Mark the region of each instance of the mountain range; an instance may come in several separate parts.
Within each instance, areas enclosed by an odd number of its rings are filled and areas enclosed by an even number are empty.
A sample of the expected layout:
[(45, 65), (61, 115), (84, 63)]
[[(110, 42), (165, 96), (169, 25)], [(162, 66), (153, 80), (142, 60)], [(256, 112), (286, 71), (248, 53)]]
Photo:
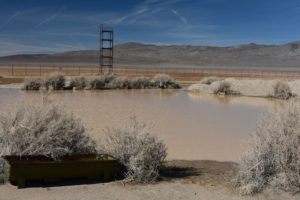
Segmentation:
[[(263, 45), (251, 43), (243, 45), (223, 47), (203, 46), (177, 45), (156, 45), (136, 43), (127, 43), (114, 46), (114, 67), (154, 68), (224, 68), (271, 69), (285, 70), (290, 69), (300, 69), (300, 41), (290, 43), (281, 45)], [(52, 54), (38, 54), (16, 55), (0, 57), (0, 65), (11, 64), (52, 64), (92, 66), (97, 66), (99, 58), (99, 50), (82, 50), (80, 51), (74, 51)]]

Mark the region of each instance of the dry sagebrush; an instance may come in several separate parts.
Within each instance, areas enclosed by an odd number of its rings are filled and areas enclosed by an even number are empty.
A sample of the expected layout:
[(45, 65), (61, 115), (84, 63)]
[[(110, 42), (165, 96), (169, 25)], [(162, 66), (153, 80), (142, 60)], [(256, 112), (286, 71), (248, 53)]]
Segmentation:
[(274, 85), (274, 92), (273, 97), (281, 99), (288, 99), (292, 97), (293, 95), (289, 86), (287, 86), (289, 85), (283, 82), (279, 81)]
[(123, 175), (127, 178), (132, 179), (137, 182), (147, 183), (156, 181), (159, 176), (159, 171), (167, 155), (167, 149), (163, 142), (157, 139), (151, 132), (150, 127), (142, 123), (137, 122), (135, 118), (132, 118), (130, 126), (124, 129), (112, 128), (106, 130), (106, 138), (104, 145), (104, 150), (108, 153), (114, 156), (125, 168)]
[(89, 80), (84, 77), (71, 78), (69, 83), (66, 79), (63, 74), (59, 73), (60, 72), (56, 72), (45, 76), (45, 77), (41, 82), (37, 79), (30, 79), (26, 80), (24, 84), (23, 89), (28, 90), (38, 90), (42, 88), (56, 90), (67, 89), (71, 89), (75, 87), (77, 89), (89, 89), (93, 90), (116, 89), (146, 89), (155, 88), (170, 89), (170, 88), (177, 89), (182, 87), (169, 76), (165, 74), (159, 74), (155, 76), (152, 81), (147, 77), (142, 76), (131, 79), (125, 76), (117, 76), (112, 73), (107, 73), (101, 74), (97, 77)]
[(45, 76), (43, 82), (43, 86), (47, 89), (60, 90), (64, 89), (65, 83), (65, 78), (63, 74), (59, 72), (54, 72)]
[(74, 77), (76, 78), (72, 78), (70, 81), (70, 88), (83, 89), (87, 88), (89, 83), (89, 81), (84, 77)]
[(43, 155), (51, 157), (55, 159), (65, 155), (82, 154), (96, 153), (96, 143), (90, 137), (86, 135), (84, 127), (79, 119), (68, 113), (60, 106), (47, 102), (48, 103), (28, 104), (24, 104), (15, 110), (14, 112), (12, 111), (0, 114), (0, 156), (11, 155), (25, 156), (28, 155)]
[(223, 93), (226, 95), (235, 95), (239, 94), (238, 92), (231, 90), (231, 84), (229, 82), (225, 81), (221, 81), (217, 87), (214, 91), (214, 94), (218, 94)]
[(154, 76), (152, 81), (153, 81), (154, 86), (158, 88), (162, 88), (165, 89), (169, 88), (173, 89), (177, 89), (181, 87), (173, 78), (166, 74), (158, 74)]
[(217, 81), (221, 80), (220, 79), (220, 78), (213, 76), (209, 77), (207, 77), (203, 78), (200, 82), (201, 84), (205, 84), (209, 85), (214, 82)]
[(42, 81), (40, 79), (36, 78), (28, 78), (30, 79), (26, 79), (22, 88), (24, 90), (36, 90), (36, 91), (41, 89), (43, 85)]
[(299, 107), (293, 102), (287, 104), (281, 111), (265, 116), (257, 126), (256, 130), (251, 136), (248, 146), (248, 151), (243, 154), (241, 158), (240, 169), (235, 185), (240, 188), (243, 194), (250, 194), (258, 192), (267, 186), (270, 185), (276, 186), (287, 191), (294, 192), (298, 192), (300, 189), (300, 116)]

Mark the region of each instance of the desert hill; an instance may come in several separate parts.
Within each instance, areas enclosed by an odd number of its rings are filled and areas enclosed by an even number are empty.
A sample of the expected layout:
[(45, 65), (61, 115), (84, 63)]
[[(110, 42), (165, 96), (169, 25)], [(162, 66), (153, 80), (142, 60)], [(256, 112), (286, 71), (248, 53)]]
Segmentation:
[[(266, 69), (273, 68), (285, 70), (286, 69), (300, 69), (300, 41), (295, 42), (282, 45), (260, 45), (252, 43), (244, 45), (223, 47), (203, 46), (177, 45), (154, 45), (135, 43), (127, 43), (115, 46), (114, 51), (115, 58), (114, 63), (116, 67), (141, 67), (145, 68), (149, 67), (180, 68), (196, 68), (205, 67), (218, 68), (222, 67), (235, 68), (262, 68)], [(0, 64), (31, 64), (65, 64), (89, 66), (93, 65), (98, 66), (98, 50), (83, 50), (81, 51), (74, 51), (52, 54), (15, 55), (11, 56), (0, 57)]]

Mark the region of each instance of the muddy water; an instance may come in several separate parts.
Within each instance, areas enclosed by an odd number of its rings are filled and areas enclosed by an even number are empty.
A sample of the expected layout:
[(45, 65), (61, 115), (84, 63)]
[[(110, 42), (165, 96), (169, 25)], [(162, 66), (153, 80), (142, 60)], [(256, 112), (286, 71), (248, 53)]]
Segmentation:
[[(55, 102), (62, 104), (69, 110), (82, 119), (87, 128), (89, 133), (98, 140), (103, 139), (103, 130), (107, 127), (123, 127), (128, 123), (129, 117), (134, 115), (141, 121), (154, 124), (153, 132), (167, 144), (169, 154), (167, 159), (186, 159), (193, 160), (202, 159), (225, 160), (237, 161), (241, 151), (245, 148), (243, 144), (252, 130), (256, 122), (260, 117), (263, 112), (278, 107), (280, 103), (262, 98), (232, 97), (218, 97), (213, 95), (209, 95), (190, 93), (184, 91), (140, 90), (112, 90), (108, 91), (81, 91), (55, 92), (50, 95)], [(34, 101), (40, 98), (39, 92), (23, 92), (16, 89), (0, 89), (0, 111), (10, 107), (20, 100), (24, 99)]]

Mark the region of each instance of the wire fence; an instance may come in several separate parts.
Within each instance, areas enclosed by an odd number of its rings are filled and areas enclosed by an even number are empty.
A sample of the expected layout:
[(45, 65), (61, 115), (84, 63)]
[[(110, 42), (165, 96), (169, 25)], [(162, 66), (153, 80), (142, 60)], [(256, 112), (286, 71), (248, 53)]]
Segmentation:
[[(277, 69), (276, 71), (265, 70), (251, 69), (241, 69), (215, 68), (211, 67), (203, 68), (152, 68), (130, 67), (119, 68), (114, 68), (114, 73), (118, 75), (135, 76), (152, 76), (156, 74), (163, 73), (168, 74), (179, 80), (194, 80), (207, 76), (215, 76), (227, 78), (228, 77), (248, 78), (281, 79), (300, 79), (300, 71), (281, 71)], [(13, 64), (9, 65), (0, 65), (0, 76), (42, 76), (49, 73), (53, 72), (58, 71), (68, 76), (95, 76), (99, 74), (99, 68), (96, 66), (89, 67), (76, 65), (59, 65), (27, 64), (21, 65)]]

